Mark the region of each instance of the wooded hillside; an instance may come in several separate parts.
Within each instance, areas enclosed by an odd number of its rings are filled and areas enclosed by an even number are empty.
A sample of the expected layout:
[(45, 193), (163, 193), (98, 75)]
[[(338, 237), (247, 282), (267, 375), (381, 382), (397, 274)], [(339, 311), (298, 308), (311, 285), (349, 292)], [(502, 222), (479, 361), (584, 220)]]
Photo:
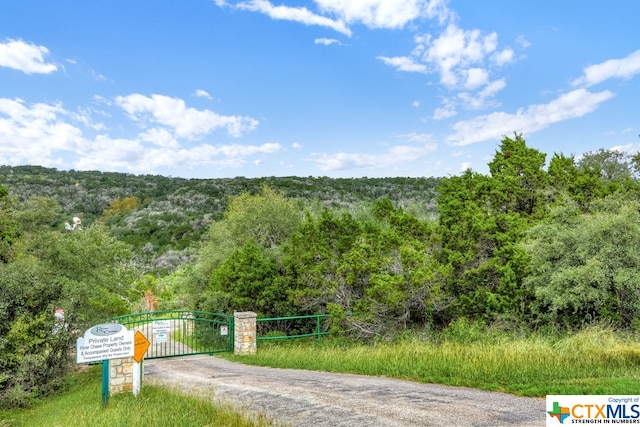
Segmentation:
[(211, 222), (221, 219), (226, 209), (229, 197), (245, 193), (256, 194), (266, 185), (297, 201), (301, 209), (323, 207), (353, 211), (382, 198), (388, 198), (397, 206), (402, 207), (422, 218), (436, 218), (436, 188), (442, 178), (368, 178), (336, 179), (325, 177), (286, 177), (203, 179), (188, 179), (150, 175), (138, 175), (93, 171), (65, 171), (37, 166), (0, 166), (0, 184), (8, 188), (10, 194), (22, 202), (35, 197), (48, 197), (60, 205), (55, 222), (61, 228), (74, 217), (81, 218), (83, 228), (97, 221), (105, 222), (113, 236), (128, 244), (148, 270), (156, 274), (171, 272), (180, 264), (191, 259), (194, 245), (199, 241)]

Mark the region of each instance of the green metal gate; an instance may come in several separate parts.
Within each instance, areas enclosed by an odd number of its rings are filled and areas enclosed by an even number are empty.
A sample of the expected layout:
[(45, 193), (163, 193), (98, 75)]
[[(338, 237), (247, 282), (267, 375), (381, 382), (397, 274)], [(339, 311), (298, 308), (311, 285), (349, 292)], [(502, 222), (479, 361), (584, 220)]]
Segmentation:
[(234, 320), (233, 316), (223, 314), (197, 311), (172, 310), (138, 313), (115, 317), (110, 320), (124, 326), (133, 331), (141, 331), (151, 343), (145, 355), (146, 359), (173, 357), (200, 354), (209, 354), (233, 351), (234, 341)]

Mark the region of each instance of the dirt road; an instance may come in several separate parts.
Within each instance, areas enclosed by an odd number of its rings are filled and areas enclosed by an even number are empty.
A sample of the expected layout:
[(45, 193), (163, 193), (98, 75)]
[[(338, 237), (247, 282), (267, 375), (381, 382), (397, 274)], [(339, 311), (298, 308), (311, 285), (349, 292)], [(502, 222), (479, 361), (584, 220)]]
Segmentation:
[(426, 384), (385, 378), (298, 370), (266, 368), (244, 365), (209, 356), (183, 357), (144, 361), (144, 383), (160, 383), (211, 395), (213, 399), (265, 414), (282, 426), (303, 427), (309, 426), (322, 427), (399, 426), (545, 426), (545, 399), (522, 398), (507, 394), (465, 388)]

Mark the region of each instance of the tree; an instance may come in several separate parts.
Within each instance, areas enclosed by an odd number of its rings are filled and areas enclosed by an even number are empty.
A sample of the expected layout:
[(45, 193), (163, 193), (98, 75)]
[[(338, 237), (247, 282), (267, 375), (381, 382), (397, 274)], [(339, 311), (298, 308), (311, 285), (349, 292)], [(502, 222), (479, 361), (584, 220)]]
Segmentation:
[(581, 208), (586, 211), (593, 200), (602, 197), (606, 194), (605, 186), (601, 178), (601, 174), (600, 169), (585, 165), (578, 167), (574, 157), (567, 157), (561, 154), (554, 154), (550, 162), (548, 173), (551, 185), (550, 189), (552, 193), (551, 198), (556, 200), (560, 203), (564, 203), (568, 200), (573, 200), (578, 203)]
[(545, 155), (536, 150), (528, 148), (521, 136), (516, 134), (514, 139), (505, 137), (490, 166), (490, 177), (467, 170), (461, 175), (443, 180), (438, 188), (439, 193), (438, 202), (439, 218), (438, 234), (441, 240), (441, 250), (438, 256), (443, 272), (449, 272), (445, 277), (446, 293), (452, 299), (448, 309), (450, 318), (467, 317), (490, 322), (500, 318), (521, 319), (527, 311), (532, 295), (522, 284), (522, 279), (527, 267), (526, 254), (517, 245), (526, 229), (544, 215), (546, 207), (544, 193), (548, 182), (546, 173), (543, 169)]
[(279, 248), (295, 231), (301, 220), (301, 210), (295, 201), (288, 199), (281, 193), (274, 190), (267, 186), (263, 186), (259, 194), (243, 193), (229, 199), (228, 208), (222, 220), (214, 222), (210, 225), (198, 250), (196, 260), (192, 265), (184, 266), (180, 269), (176, 283), (183, 300), (194, 306), (205, 307), (218, 306), (222, 309), (238, 310), (238, 307), (227, 307), (226, 303), (217, 303), (212, 305), (210, 294), (207, 301), (203, 300), (203, 292), (211, 285), (211, 275), (235, 252), (242, 249), (250, 241), (266, 253), (263, 255), (267, 258), (278, 256)]
[(623, 327), (639, 326), (640, 304), (640, 286), (637, 281), (637, 272), (640, 267), (640, 255), (637, 249), (640, 245), (640, 204), (617, 195), (609, 197), (595, 204), (593, 213), (584, 214), (572, 204), (554, 209), (549, 220), (535, 227), (529, 232), (525, 247), (531, 259), (531, 272), (525, 280), (526, 286), (530, 287), (537, 297), (537, 311), (541, 320), (561, 326), (577, 327), (584, 323), (599, 320), (612, 321)]
[(10, 262), (14, 256), (13, 246), (20, 234), (19, 227), (19, 223), (11, 216), (13, 203), (12, 199), (9, 196), (8, 189), (0, 184), (0, 264), (3, 263)]
[(138, 197), (126, 197), (122, 199), (116, 199), (111, 202), (108, 208), (103, 211), (103, 216), (109, 216), (122, 215), (135, 210), (139, 209), (141, 205), (140, 201)]
[(210, 284), (206, 292), (207, 298), (202, 306), (203, 310), (218, 312), (229, 313), (233, 311), (255, 311), (262, 317), (276, 317), (294, 314), (288, 301), (287, 288), (286, 284), (281, 278), (275, 259), (265, 256), (263, 250), (250, 240), (242, 248), (235, 251), (217, 268), (212, 272)]
[(607, 182), (612, 181), (622, 182), (632, 177), (632, 161), (625, 153), (615, 150), (607, 150), (602, 148), (594, 152), (588, 152), (582, 155), (578, 163), (579, 169), (591, 169), (599, 171), (603, 180)]
[(287, 281), (291, 284), (291, 297), (302, 312), (319, 313), (331, 313), (333, 326), (339, 331), (358, 338), (368, 339), (393, 335), (402, 327), (431, 325), (440, 321), (440, 315), (447, 303), (443, 295), (441, 276), (433, 251), (433, 227), (394, 206), (387, 200), (382, 199), (372, 205), (373, 216), (364, 216), (369, 219), (357, 220), (349, 213), (339, 213), (325, 209), (316, 218), (308, 213), (299, 229), (283, 248), (283, 265)]
[(500, 146), (500, 150), (496, 152), (493, 160), (488, 164), (492, 179), (492, 190), (493, 206), (496, 212), (514, 212), (529, 215), (533, 214), (535, 210), (543, 207), (541, 204), (542, 200), (540, 196), (547, 183), (547, 176), (543, 168), (545, 161), (546, 155), (538, 150), (527, 147), (526, 143), (521, 134), (515, 134), (515, 138), (504, 137)]
[(228, 210), (224, 214), (225, 225), (228, 229), (231, 237), (237, 246), (242, 246), (247, 240), (251, 239), (260, 247), (274, 249), (288, 238), (294, 231), (302, 218), (300, 209), (294, 201), (286, 198), (282, 193), (278, 192), (267, 186), (263, 186), (259, 194), (253, 195), (246, 193), (230, 198)]
[[(339, 292), (338, 273), (339, 262), (353, 246), (363, 232), (362, 225), (358, 222), (348, 213), (337, 213), (324, 209), (317, 218), (307, 213), (303, 222), (293, 235), (283, 246), (283, 253), (282, 264), (291, 288), (291, 294), (294, 301), (303, 313), (325, 313), (327, 302), (332, 302), (343, 297)], [(351, 290), (341, 305), (350, 311), (351, 294), (358, 294), (358, 290)]]

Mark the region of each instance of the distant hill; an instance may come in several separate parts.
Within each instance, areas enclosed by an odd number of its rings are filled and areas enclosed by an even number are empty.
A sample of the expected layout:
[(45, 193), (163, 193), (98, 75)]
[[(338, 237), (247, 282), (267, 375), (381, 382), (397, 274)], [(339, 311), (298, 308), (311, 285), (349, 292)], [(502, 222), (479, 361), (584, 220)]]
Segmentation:
[(160, 176), (93, 171), (65, 171), (37, 166), (0, 166), (0, 183), (9, 189), (10, 194), (22, 201), (35, 196), (45, 196), (55, 200), (62, 206), (61, 227), (74, 216), (80, 217), (86, 226), (99, 219), (105, 221), (114, 236), (132, 245), (132, 249), (140, 253), (153, 270), (170, 270), (185, 260), (193, 243), (199, 240), (211, 221), (221, 218), (226, 208), (228, 197), (247, 192), (256, 194), (264, 184), (282, 192), (288, 197), (299, 200), (302, 206), (320, 203), (330, 208), (351, 210), (385, 197), (390, 199), (395, 205), (409, 210), (420, 217), (436, 217), (436, 188), (442, 178), (361, 178), (289, 177), (190, 179)]

